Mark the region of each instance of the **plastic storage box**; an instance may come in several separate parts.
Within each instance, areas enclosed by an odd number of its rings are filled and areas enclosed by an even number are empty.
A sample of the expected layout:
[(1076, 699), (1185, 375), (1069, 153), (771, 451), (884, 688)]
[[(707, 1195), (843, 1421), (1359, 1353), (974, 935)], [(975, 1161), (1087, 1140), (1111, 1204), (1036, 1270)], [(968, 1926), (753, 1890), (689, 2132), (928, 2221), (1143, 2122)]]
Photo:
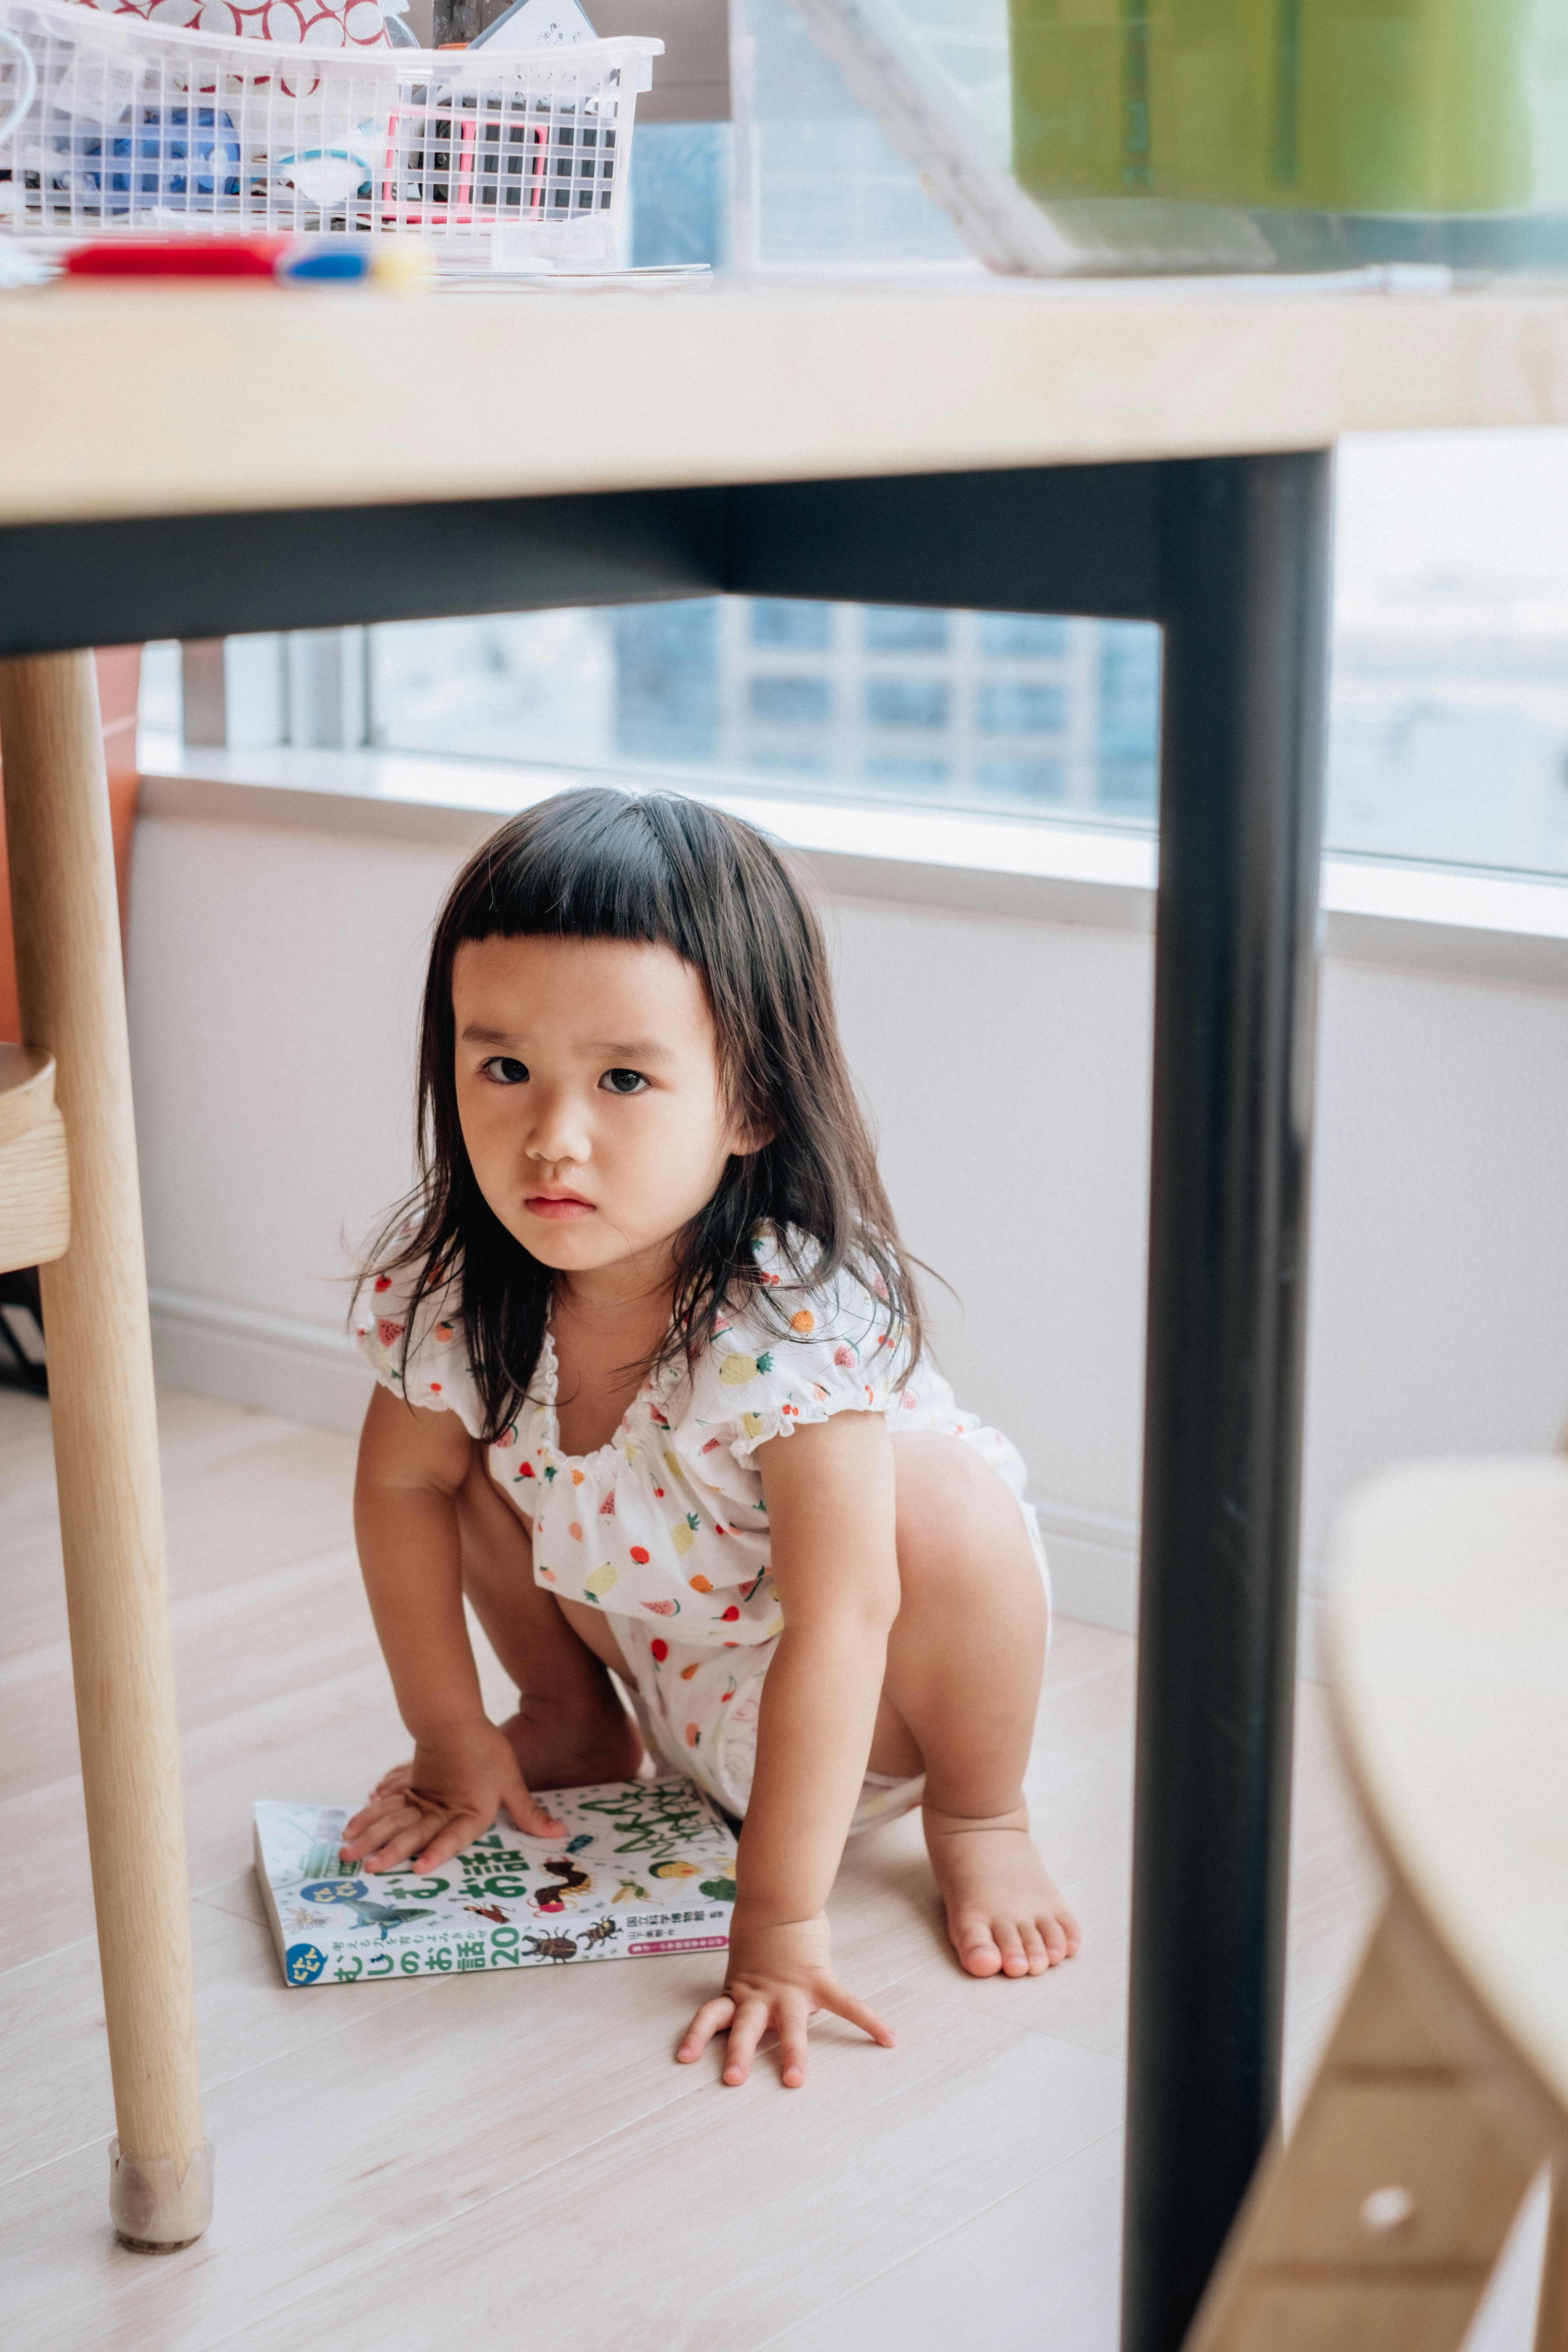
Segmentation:
[(798, 0), (801, 15), (847, 84), (951, 215), (971, 250), (998, 268), (1050, 273), (1310, 269), (1407, 263), (1479, 272), (1568, 269), (1568, 0)]
[(335, 50), (178, 31), (58, 0), (0, 0), (0, 233), (56, 243), (117, 236), (255, 232), (418, 236), (447, 258), (484, 260), (500, 228), (509, 260), (593, 269), (616, 266), (623, 226), (634, 109), (662, 42), (629, 37), (517, 52), (421, 52), (405, 47)]

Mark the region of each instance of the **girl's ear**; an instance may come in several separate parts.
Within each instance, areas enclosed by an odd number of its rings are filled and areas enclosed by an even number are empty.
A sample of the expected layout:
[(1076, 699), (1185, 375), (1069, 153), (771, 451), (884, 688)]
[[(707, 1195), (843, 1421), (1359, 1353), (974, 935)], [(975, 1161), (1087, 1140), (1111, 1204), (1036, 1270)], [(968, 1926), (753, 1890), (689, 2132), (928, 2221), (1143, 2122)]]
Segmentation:
[(773, 1127), (760, 1124), (742, 1123), (732, 1129), (730, 1142), (731, 1157), (751, 1157), (763, 1149), (773, 1139), (776, 1130)]

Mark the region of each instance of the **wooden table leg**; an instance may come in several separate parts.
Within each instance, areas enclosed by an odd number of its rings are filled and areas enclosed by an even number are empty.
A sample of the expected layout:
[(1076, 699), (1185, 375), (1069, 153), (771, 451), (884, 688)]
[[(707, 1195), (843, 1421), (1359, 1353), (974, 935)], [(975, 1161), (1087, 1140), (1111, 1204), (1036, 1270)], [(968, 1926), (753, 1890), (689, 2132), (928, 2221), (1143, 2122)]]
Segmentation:
[(1534, 2337), (1534, 2352), (1568, 2352), (1568, 2163), (1560, 2151), (1552, 2165), (1547, 2233)]
[(143, 2251), (169, 2251), (201, 2235), (211, 2216), (211, 2151), (201, 2124), (189, 1911), (148, 1308), (116, 893), (95, 674), (89, 652), (0, 661), (0, 733), (19, 990), (26, 1041), (54, 1053), (69, 1159), (73, 1228), (66, 1255), (41, 1269), (55, 1450), (81, 1759), (118, 2133), (111, 2148), (110, 2215), (122, 2240)]

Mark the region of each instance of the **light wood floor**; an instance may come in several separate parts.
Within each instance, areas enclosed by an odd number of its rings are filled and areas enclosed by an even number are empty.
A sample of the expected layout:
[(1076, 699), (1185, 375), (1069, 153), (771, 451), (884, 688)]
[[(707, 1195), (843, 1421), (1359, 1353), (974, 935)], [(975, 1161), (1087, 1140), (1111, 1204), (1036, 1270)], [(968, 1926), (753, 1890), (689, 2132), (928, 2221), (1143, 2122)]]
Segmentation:
[[(1059, 1625), (1029, 1790), (1045, 1846), (1087, 1924), (1082, 1957), (1039, 1980), (977, 1984), (948, 1957), (912, 1821), (852, 1848), (832, 1905), (841, 1971), (900, 2032), (893, 2054), (832, 2026), (817, 2033), (808, 2089), (785, 2095), (765, 2069), (743, 2093), (671, 2062), (672, 2042), (713, 1972), (706, 1958), (285, 1991), (247, 1868), (253, 1798), (353, 1798), (404, 1746), (362, 1598), (349, 1536), (350, 1440), (174, 1392), (161, 1400), (208, 2127), (216, 2147), (217, 2219), (195, 2249), (156, 2261), (119, 2250), (107, 2229), (105, 2144), (111, 2128), (45, 1406), (0, 1391), (0, 2307), (12, 2352), (331, 2347), (334, 2352), (538, 2342), (556, 2352), (927, 2351), (983, 2339), (991, 2352), (1112, 2352), (1116, 2326), (1132, 1643), (1071, 1622)], [(1308, 2063), (1369, 1924), (1376, 1875), (1337, 1780), (1321, 1691), (1302, 1686), (1290, 1964), (1290, 2067)], [(1531, 2290), (1527, 2243), (1475, 2338), (1489, 2352), (1525, 2352)]]

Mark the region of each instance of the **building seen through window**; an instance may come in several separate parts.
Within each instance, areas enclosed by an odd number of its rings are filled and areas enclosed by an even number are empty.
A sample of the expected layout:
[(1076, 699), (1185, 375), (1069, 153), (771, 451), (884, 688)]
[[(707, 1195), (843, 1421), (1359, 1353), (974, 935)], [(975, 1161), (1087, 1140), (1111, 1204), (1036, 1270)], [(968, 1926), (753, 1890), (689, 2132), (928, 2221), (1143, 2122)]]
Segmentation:
[(740, 598), (710, 598), (590, 611), (390, 626), (373, 632), (373, 738), (389, 746), (589, 766), (624, 767), (847, 796), (1152, 823), (1156, 802), (1159, 634), (1151, 625)]

